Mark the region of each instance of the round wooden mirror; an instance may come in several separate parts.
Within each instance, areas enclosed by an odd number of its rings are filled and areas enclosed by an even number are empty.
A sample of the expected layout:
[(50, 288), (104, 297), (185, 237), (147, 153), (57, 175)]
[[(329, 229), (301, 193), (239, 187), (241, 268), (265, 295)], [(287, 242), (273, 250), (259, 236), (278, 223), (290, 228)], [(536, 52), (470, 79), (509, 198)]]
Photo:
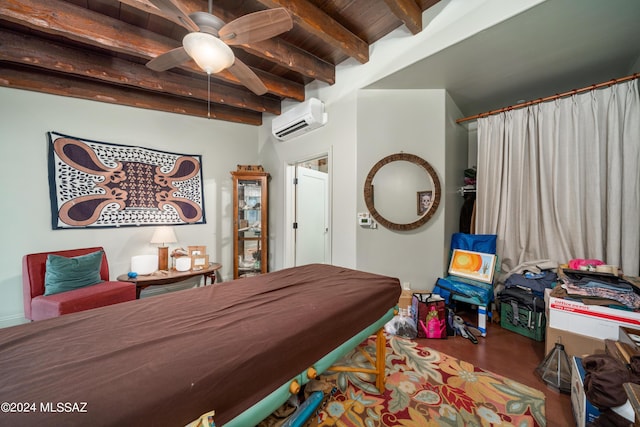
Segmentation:
[(419, 227), (426, 223), (435, 213), (440, 203), (441, 189), (439, 180), (435, 171), (429, 163), (416, 155), (404, 153), (397, 153), (385, 157), (374, 165), (367, 176), (364, 186), (364, 195), (366, 206), (375, 220), (386, 228), (394, 230), (411, 230)]

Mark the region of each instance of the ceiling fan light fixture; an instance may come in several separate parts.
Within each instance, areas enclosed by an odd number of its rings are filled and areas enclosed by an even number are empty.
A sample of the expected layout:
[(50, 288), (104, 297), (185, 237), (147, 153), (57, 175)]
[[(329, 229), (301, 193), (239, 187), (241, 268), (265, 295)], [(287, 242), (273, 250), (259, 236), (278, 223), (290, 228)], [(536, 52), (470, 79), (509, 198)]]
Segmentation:
[(183, 46), (188, 55), (208, 74), (217, 73), (233, 65), (235, 58), (231, 49), (223, 42), (212, 34), (200, 32), (193, 32), (186, 35), (183, 39)]

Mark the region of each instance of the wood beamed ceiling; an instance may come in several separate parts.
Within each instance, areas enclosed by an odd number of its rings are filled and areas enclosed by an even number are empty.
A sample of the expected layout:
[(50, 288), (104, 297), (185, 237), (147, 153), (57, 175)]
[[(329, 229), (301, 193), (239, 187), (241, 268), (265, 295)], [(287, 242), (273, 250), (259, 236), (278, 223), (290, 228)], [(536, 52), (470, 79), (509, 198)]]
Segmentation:
[[(280, 114), (282, 100), (304, 101), (306, 85), (315, 80), (331, 85), (335, 83), (335, 66), (351, 57), (364, 64), (369, 60), (369, 46), (403, 24), (415, 35), (422, 30), (422, 12), (438, 2), (432, 0), (213, 0), (211, 13), (226, 23), (252, 12), (281, 7), (285, 7), (293, 18), (293, 29), (272, 39), (232, 47), (235, 56), (251, 68), (268, 89), (265, 95), (257, 95), (246, 88), (227, 70), (211, 75), (211, 79), (192, 61), (163, 72), (153, 71), (144, 65), (157, 56), (182, 45), (181, 41), (188, 30), (172, 21), (171, 16), (145, 0), (1, 0), (0, 5), (0, 86), (16, 88), (73, 97), (254, 125), (261, 125), (263, 113)], [(172, 0), (186, 13), (209, 10), (207, 0)]]

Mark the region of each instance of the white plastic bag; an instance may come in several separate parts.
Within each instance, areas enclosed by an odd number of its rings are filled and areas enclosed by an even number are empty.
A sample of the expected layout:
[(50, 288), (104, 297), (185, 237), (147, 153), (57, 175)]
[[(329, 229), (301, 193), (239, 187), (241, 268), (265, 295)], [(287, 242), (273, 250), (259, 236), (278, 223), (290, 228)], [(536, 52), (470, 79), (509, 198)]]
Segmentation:
[(402, 313), (395, 316), (390, 321), (385, 324), (385, 330), (388, 334), (395, 335), (407, 338), (414, 339), (417, 337), (417, 327), (415, 322), (412, 317), (403, 315), (405, 313)]

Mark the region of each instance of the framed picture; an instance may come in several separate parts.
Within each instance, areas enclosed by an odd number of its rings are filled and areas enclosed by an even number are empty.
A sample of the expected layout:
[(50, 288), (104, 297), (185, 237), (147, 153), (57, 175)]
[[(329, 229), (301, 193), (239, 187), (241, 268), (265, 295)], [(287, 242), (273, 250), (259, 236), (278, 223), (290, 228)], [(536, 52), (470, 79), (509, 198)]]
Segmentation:
[(461, 277), (488, 283), (492, 283), (495, 269), (496, 255), (476, 252), (458, 249), (454, 249), (452, 254), (448, 272), (451, 275)]
[(195, 270), (195, 271), (204, 269), (208, 267), (209, 265), (209, 259), (208, 255), (192, 255), (191, 258), (191, 270)]
[(418, 216), (421, 216), (427, 212), (431, 205), (432, 201), (432, 191), (417, 191), (417, 212)]
[(204, 256), (206, 253), (206, 246), (188, 246), (188, 252), (189, 256)]

